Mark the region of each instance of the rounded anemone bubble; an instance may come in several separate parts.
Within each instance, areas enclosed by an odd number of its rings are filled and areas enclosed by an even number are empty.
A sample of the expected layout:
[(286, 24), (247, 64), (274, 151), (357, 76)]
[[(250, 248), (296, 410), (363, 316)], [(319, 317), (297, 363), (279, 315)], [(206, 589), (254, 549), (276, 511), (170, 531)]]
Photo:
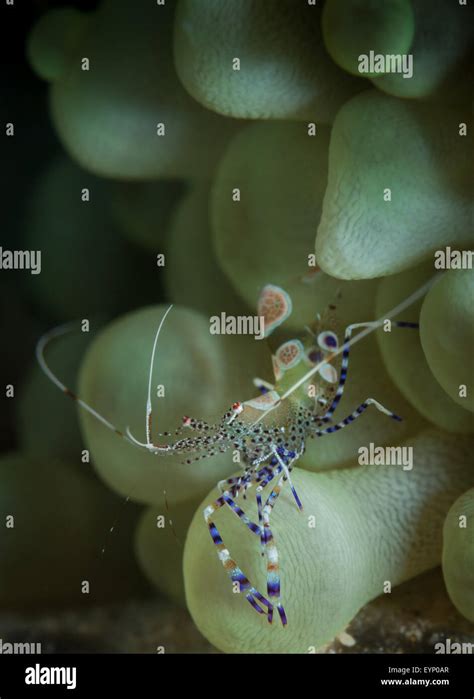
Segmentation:
[(81, 12), (71, 7), (53, 9), (40, 17), (29, 36), (27, 43), (27, 52), (28, 58), (35, 72), (42, 78), (48, 81), (58, 80), (64, 73), (73, 57), (83, 35), (87, 28), (89, 15)]
[(68, 63), (68, 68), (51, 84), (50, 101), (52, 118), (60, 139), (67, 150), (83, 167), (103, 176), (122, 179), (143, 179), (157, 177), (201, 177), (211, 172), (224, 145), (237, 126), (233, 120), (223, 119), (204, 109), (191, 98), (180, 84), (173, 65), (172, 28), (175, 4), (169, 1), (162, 5), (150, 2), (131, 3), (126, 0), (104, 0), (89, 19), (87, 28)]
[[(255, 307), (260, 290), (269, 282), (286, 288), (290, 285), (299, 289), (303, 297), (309, 293), (303, 279), (316, 270), (308, 264), (314, 261), (314, 241), (327, 181), (327, 154), (329, 139), (329, 128), (319, 126), (315, 136), (309, 136), (307, 125), (299, 123), (266, 123), (250, 124), (232, 140), (219, 166), (211, 195), (211, 217), (216, 251), (219, 262), (240, 295), (251, 307)], [(302, 318), (298, 314), (299, 301), (295, 298), (295, 315), (289, 320), (297, 325)]]
[[(270, 378), (271, 364), (267, 344), (250, 336), (224, 336), (211, 334), (209, 319), (189, 309), (174, 307), (166, 319), (158, 345), (152, 383), (153, 433), (161, 442), (166, 440), (158, 437), (158, 432), (171, 431), (182, 426), (184, 414), (208, 421), (219, 420), (234, 401), (255, 393), (251, 380), (254, 375)], [(150, 359), (155, 332), (167, 306), (156, 306), (142, 309), (124, 316), (107, 326), (91, 344), (81, 368), (78, 395), (121, 430), (129, 426), (133, 436), (143, 442), (145, 438), (145, 415)], [(86, 443), (91, 451), (94, 465), (102, 478), (116, 491), (136, 501), (163, 506), (165, 489), (169, 505), (202, 496), (213, 485), (233, 470), (232, 451), (189, 464), (183, 462), (197, 455), (157, 456), (128, 443), (110, 431), (89, 414), (80, 411), (81, 422)]]
[(158, 254), (164, 249), (164, 242), (167, 230), (175, 208), (178, 204), (186, 191), (186, 184), (179, 180), (144, 182), (109, 182), (110, 198), (110, 212), (119, 229), (131, 242), (135, 243), (145, 250)]
[[(17, 403), (17, 429), (20, 447), (26, 452), (32, 454), (41, 454), (63, 458), (71, 463), (76, 463), (87, 473), (88, 467), (81, 462), (82, 451), (85, 447), (80, 431), (75, 408), (71, 401), (66, 400), (63, 393), (46, 377), (36, 361), (29, 370), (20, 390)], [(80, 361), (90, 341), (90, 333), (76, 333), (56, 339), (47, 349), (47, 361), (54, 372), (69, 388), (76, 392), (76, 379)]]
[(359, 59), (361, 55), (368, 56), (371, 51), (375, 54), (406, 54), (411, 46), (415, 31), (414, 14), (410, 0), (385, 0), (381, 4), (380, 0), (327, 0), (324, 6), (322, 17), (322, 29), (326, 47), (333, 60), (341, 67), (353, 74), (368, 78), (372, 74), (361, 74)]
[[(203, 517), (203, 507), (217, 498), (217, 490), (210, 493), (194, 516), (185, 545), (184, 566), (186, 597), (189, 609), (200, 631), (220, 650), (230, 652), (304, 652), (320, 647), (340, 633), (364, 605), (387, 590), (387, 582), (392, 587), (440, 564), (443, 518), (451, 503), (473, 481), (469, 457), (473, 447), (472, 439), (427, 431), (406, 444), (413, 447), (413, 470), (404, 470), (399, 466), (369, 466), (314, 474), (296, 468), (291, 478), (305, 508), (300, 513), (289, 491), (283, 491), (274, 507), (271, 523), (279, 553), (283, 603), (288, 617), (288, 625), (284, 629), (276, 618), (271, 628), (263, 615), (256, 614), (242, 594), (233, 593), (231, 583), (218, 558)], [(230, 511), (221, 509), (213, 518), (232, 556), (256, 588), (266, 595), (264, 559), (260, 556), (260, 541)], [(254, 522), (256, 517), (256, 505), (248, 492), (244, 508)]]
[[(132, 530), (136, 516), (135, 508), (129, 508), (113, 536), (108, 533), (121, 503), (97, 481), (88, 477), (72, 465), (50, 457), (35, 457), (12, 452), (2, 455), (0, 462), (2, 486), (0, 496), (0, 509), (2, 520), (6, 523), (0, 535), (0, 605), (9, 609), (42, 608), (49, 606), (92, 604), (107, 600), (123, 598), (144, 591), (145, 587), (134, 559), (132, 545)], [(86, 580), (89, 584), (89, 593), (85, 595), (83, 584)]]
[(41, 251), (41, 274), (27, 274), (25, 279), (31, 298), (51, 316), (63, 320), (98, 313), (105, 314), (127, 309), (137, 303), (156, 298), (156, 264), (152, 258), (147, 268), (147, 262), (121, 236), (109, 215), (109, 197), (106, 183), (81, 169), (66, 158), (61, 157), (52, 161), (41, 179), (37, 181), (26, 215), (24, 245), (28, 249)]
[(470, 233), (472, 178), (467, 136), (463, 136), (462, 123), (469, 121), (461, 110), (450, 110), (405, 102), (373, 91), (366, 91), (345, 104), (338, 113), (331, 135), (328, 184), (316, 239), (316, 256), (319, 264), (328, 274), (345, 279), (368, 278), (393, 274), (423, 261), (435, 250), (444, 245), (468, 245), (472, 237)]
[(245, 314), (249, 312), (244, 303), (240, 298), (219, 266), (214, 251), (209, 218), (209, 197), (210, 183), (204, 182), (194, 185), (179, 203), (172, 215), (166, 237), (166, 250), (165, 285), (170, 298), (173, 302), (193, 308), (207, 314), (224, 312), (238, 314)]
[(152, 507), (145, 509), (138, 523), (135, 535), (135, 549), (138, 562), (147, 579), (162, 593), (181, 606), (185, 606), (184, 580), (182, 566), (184, 543), (189, 526), (200, 500), (192, 500), (184, 503), (176, 504), (168, 510), (164, 506), (159, 509)]
[[(459, 405), (468, 406), (468, 402), (454, 401), (443, 389), (434, 376), (424, 353), (421, 340), (423, 332), (420, 326), (420, 332), (393, 328), (390, 332), (378, 331), (377, 338), (387, 370), (394, 383), (413, 406), (427, 419), (439, 427), (452, 432), (466, 433), (474, 431), (473, 415)], [(433, 260), (411, 270), (386, 278), (381, 281), (377, 294), (376, 309), (377, 315), (381, 315), (390, 308), (395, 306), (424, 283), (435, 275)], [(419, 321), (423, 300), (420, 300), (397, 319)], [(435, 326), (443, 333), (446, 326), (436, 310)], [(469, 367), (469, 360), (465, 359), (461, 372)], [(428, 292), (429, 296), (441, 282), (439, 282)], [(465, 347), (460, 350), (466, 353), (469, 348)], [(465, 327), (463, 320), (460, 328)]]
[(450, 598), (460, 613), (474, 623), (474, 488), (471, 488), (456, 500), (448, 512), (443, 529), (443, 546), (442, 563), (444, 579)]
[(415, 18), (415, 32), (414, 39), (409, 51), (413, 58), (413, 74), (409, 79), (405, 79), (403, 73), (397, 72), (388, 73), (373, 79), (374, 84), (381, 90), (398, 97), (409, 98), (422, 98), (439, 101), (448, 104), (462, 103), (469, 104), (471, 100), (470, 75), (471, 48), (473, 39), (473, 4), (460, 2), (445, 2), (445, 0), (411, 0)]
[(330, 122), (343, 102), (363, 87), (363, 82), (349, 76), (335, 65), (325, 50), (321, 32), (321, 2), (311, 6), (308, 2), (295, 3), (291, 0), (185, 0), (179, 0), (175, 24), (175, 56), (177, 71), (183, 84), (192, 96), (208, 108), (229, 116), (257, 119), (297, 119)]
[[(471, 269), (447, 271), (435, 286), (431, 288), (424, 301), (420, 317), (420, 331), (421, 341), (428, 365), (439, 383), (453, 401), (464, 408), (474, 412), (474, 360), (473, 356), (474, 338), (474, 271)], [(474, 415), (471, 424), (474, 431)]]

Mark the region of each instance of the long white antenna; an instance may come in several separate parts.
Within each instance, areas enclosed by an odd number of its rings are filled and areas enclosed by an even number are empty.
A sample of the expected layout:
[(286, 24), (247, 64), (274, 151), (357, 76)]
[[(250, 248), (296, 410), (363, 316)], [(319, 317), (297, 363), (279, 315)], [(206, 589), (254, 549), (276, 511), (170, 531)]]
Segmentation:
[(157, 329), (152, 350), (149, 374), (148, 391), (146, 409), (146, 438), (148, 446), (152, 446), (151, 439), (151, 418), (152, 412), (151, 395), (152, 375), (154, 363), (154, 359), (158, 340), (163, 325), (167, 316), (173, 307), (172, 303), (164, 314)]
[(119, 430), (114, 424), (110, 422), (93, 408), (77, 396), (63, 383), (58, 378), (51, 370), (47, 364), (44, 355), (45, 348), (52, 340), (65, 334), (76, 328), (76, 323), (71, 322), (52, 329), (41, 337), (36, 346), (35, 352), (37, 360), (42, 370), (45, 374), (58, 388), (75, 401), (86, 411), (92, 415), (109, 429), (116, 433), (127, 441), (131, 442), (131, 440)]
[(76, 323), (72, 322), (57, 327), (44, 334), (37, 343), (35, 351), (38, 363), (45, 374), (58, 388), (75, 401), (86, 411), (93, 416), (109, 429), (113, 431), (128, 442), (148, 449), (157, 453), (169, 451), (166, 447), (154, 447), (151, 442), (151, 392), (152, 374), (157, 344), (159, 336), (166, 318), (173, 306), (174, 305), (170, 305), (165, 312), (160, 322), (156, 333), (151, 356), (146, 409), (146, 432), (147, 438), (146, 443), (139, 442), (130, 432), (129, 427), (124, 434), (112, 423), (76, 395), (62, 382), (58, 378), (51, 370), (46, 362), (44, 354), (46, 346), (54, 339), (63, 335), (76, 328)]

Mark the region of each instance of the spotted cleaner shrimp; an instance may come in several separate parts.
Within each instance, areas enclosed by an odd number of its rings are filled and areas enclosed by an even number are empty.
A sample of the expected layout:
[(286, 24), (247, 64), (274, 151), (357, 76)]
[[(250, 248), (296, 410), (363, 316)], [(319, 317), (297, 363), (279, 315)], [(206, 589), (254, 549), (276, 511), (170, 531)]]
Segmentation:
[[(186, 464), (232, 449), (241, 452), (242, 473), (219, 482), (220, 496), (204, 509), (204, 518), (221, 562), (232, 582), (243, 593), (253, 609), (272, 623), (275, 608), (284, 627), (287, 623), (287, 615), (281, 600), (281, 583), (279, 571), (279, 555), (270, 524), (272, 512), (284, 486), (288, 483), (297, 507), (302, 510), (303, 504), (291, 481), (291, 470), (305, 451), (307, 440), (332, 434), (350, 425), (371, 406), (397, 422), (403, 419), (370, 396), (347, 416), (334, 424), (333, 417), (343, 394), (348, 372), (350, 347), (422, 297), (433, 283), (434, 278), (379, 320), (351, 324), (346, 328), (340, 343), (333, 306), (317, 316), (301, 337), (288, 340), (279, 345), (272, 356), (275, 384), (257, 378), (253, 379), (259, 395), (244, 402), (236, 401), (215, 424), (184, 415), (182, 425), (172, 433), (166, 432), (153, 436), (152, 424), (151, 382), (157, 344), (163, 326), (172, 306), (167, 309), (159, 324), (152, 347), (145, 417), (146, 442), (139, 441), (128, 428), (123, 432), (78, 397), (56, 377), (45, 361), (45, 348), (50, 341), (68, 331), (70, 324), (52, 330), (39, 339), (36, 350), (37, 359), (44, 372), (54, 384), (117, 435), (138, 447), (157, 455), (186, 454)], [(215, 515), (222, 507), (228, 507), (250, 531), (259, 538), (262, 553), (266, 561), (266, 595), (262, 594), (251, 582), (231, 556), (214, 521)], [(258, 303), (258, 314), (263, 318), (266, 338), (291, 315), (292, 308), (291, 298), (281, 287), (267, 284), (262, 291)], [(236, 501), (254, 487), (259, 522), (252, 521)], [(392, 325), (399, 328), (418, 328), (418, 323), (393, 320)], [(266, 498), (263, 493), (269, 485), (271, 489)], [(354, 336), (355, 329), (362, 329)]]

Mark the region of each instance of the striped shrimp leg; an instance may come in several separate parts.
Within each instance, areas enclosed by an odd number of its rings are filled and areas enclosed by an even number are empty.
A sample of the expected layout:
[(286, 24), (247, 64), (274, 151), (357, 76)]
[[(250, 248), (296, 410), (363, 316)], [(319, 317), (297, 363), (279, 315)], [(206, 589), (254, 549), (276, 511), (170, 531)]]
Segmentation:
[[(369, 406), (373, 405), (378, 410), (389, 417), (398, 422), (402, 421), (402, 418), (384, 406), (379, 402), (372, 398), (368, 398), (361, 404), (348, 416), (336, 424), (326, 428), (322, 429), (315, 428), (310, 432), (311, 436), (324, 436), (339, 431), (350, 424), (364, 413)], [(317, 422), (316, 417), (313, 422)]]
[(257, 480), (256, 497), (258, 517), (259, 525), (261, 529), (260, 539), (261, 543), (261, 552), (263, 557), (265, 554), (265, 530), (263, 522), (263, 510), (262, 491), (274, 478), (277, 474), (281, 472), (282, 467), (278, 465), (278, 460), (274, 458), (274, 462), (273, 466), (276, 466), (275, 470), (265, 469), (266, 473), (262, 477)]
[[(230, 553), (225, 545), (219, 532), (212, 518), (215, 512), (225, 505), (231, 506), (229, 502), (230, 497), (225, 498), (225, 493), (212, 504), (206, 507), (204, 511), (204, 517), (209, 529), (211, 537), (217, 549), (218, 557), (234, 585), (237, 583), (239, 592), (245, 592), (246, 599), (257, 613), (262, 614), (266, 614), (268, 622), (271, 623), (273, 618), (273, 605), (254, 587), (235, 561), (231, 558)], [(260, 533), (260, 528), (249, 520), (248, 523), (253, 525), (253, 529), (254, 533)], [(241, 519), (243, 516), (234, 510), (234, 511)], [(246, 518), (245, 513), (241, 512)]]
[(268, 497), (263, 508), (262, 514), (264, 531), (264, 543), (267, 560), (267, 593), (269, 598), (275, 603), (283, 626), (287, 625), (287, 617), (283, 606), (280, 601), (281, 585), (279, 571), (279, 559), (278, 552), (270, 525), (270, 517), (276, 501), (282, 490), (283, 484), (287, 479), (284, 473), (280, 478)]
[[(367, 322), (355, 323), (348, 326), (345, 331), (344, 337), (341, 368), (338, 387), (335, 395), (325, 415), (319, 419), (323, 422), (329, 422), (339, 403), (343, 394), (346, 381), (349, 364), (349, 358), (352, 333), (355, 328), (375, 328), (380, 327), (380, 321), (371, 321)], [(399, 328), (419, 329), (419, 324), (415, 322), (401, 321), (393, 321), (392, 325)], [(327, 347), (328, 350), (333, 349), (332, 347)]]

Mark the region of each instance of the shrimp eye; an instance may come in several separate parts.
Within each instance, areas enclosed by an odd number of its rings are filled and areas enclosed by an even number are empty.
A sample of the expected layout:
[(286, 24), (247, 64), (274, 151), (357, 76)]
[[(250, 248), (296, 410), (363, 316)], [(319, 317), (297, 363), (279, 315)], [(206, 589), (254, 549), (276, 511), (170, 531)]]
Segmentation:
[(319, 347), (324, 350), (328, 351), (332, 351), (338, 348), (338, 339), (336, 334), (330, 331), (324, 331), (319, 334), (317, 340)]

